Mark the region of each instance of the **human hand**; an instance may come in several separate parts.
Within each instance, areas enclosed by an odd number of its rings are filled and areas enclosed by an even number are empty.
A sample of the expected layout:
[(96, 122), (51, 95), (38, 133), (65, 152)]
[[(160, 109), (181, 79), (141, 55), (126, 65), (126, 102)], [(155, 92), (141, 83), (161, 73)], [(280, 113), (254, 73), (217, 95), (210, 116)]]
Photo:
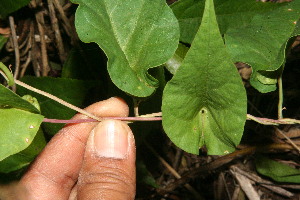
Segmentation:
[[(136, 180), (135, 169), (135, 146), (133, 134), (127, 124), (123, 122), (115, 120), (107, 120), (99, 123), (85, 123), (71, 124), (66, 126), (56, 134), (37, 158), (17, 185), (13, 187), (13, 199), (24, 200), (70, 200), (111, 199), (115, 200), (120, 199), (134, 199), (135, 195)], [(96, 103), (86, 108), (85, 110), (97, 116), (103, 117), (107, 116), (124, 117), (128, 116), (128, 106), (121, 98), (111, 98), (110, 99)], [(77, 114), (71, 119), (81, 119), (88, 118), (81, 114)]]

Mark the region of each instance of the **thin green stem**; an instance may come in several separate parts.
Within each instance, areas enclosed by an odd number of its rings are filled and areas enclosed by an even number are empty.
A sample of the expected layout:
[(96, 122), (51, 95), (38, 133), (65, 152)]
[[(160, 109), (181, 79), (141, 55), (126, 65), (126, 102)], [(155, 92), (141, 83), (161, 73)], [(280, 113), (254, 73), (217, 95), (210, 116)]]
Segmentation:
[(283, 101), (283, 92), (282, 77), (282, 73), (278, 79), (278, 88), (279, 94), (278, 109), (278, 119), (282, 119), (283, 117), (282, 113), (283, 107), (282, 109)]

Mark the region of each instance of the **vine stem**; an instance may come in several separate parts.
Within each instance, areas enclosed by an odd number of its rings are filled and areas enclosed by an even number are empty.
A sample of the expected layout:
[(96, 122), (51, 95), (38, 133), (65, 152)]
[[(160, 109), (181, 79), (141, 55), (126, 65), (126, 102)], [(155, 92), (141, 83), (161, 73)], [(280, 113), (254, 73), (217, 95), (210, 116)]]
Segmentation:
[[(160, 121), (163, 119), (160, 117), (145, 117), (142, 116), (138, 117), (106, 117), (100, 118), (103, 120), (112, 119), (126, 121)], [(52, 119), (44, 118), (43, 122), (54, 123), (79, 123), (94, 122), (98, 122), (98, 120), (92, 119), (82, 119), (70, 120), (66, 120)]]
[(272, 125), (289, 124), (300, 124), (300, 120), (293, 119), (289, 118), (284, 118), (276, 120), (277, 119), (262, 118), (253, 116), (249, 114), (247, 114), (247, 120), (252, 120), (257, 122), (258, 123), (265, 125)]
[[(5, 66), (4, 64), (0, 62), (0, 73), (7, 81), (10, 86), (14, 84), (14, 83), (27, 89), (40, 94), (49, 98), (67, 107), (87, 116), (93, 119), (93, 120), (89, 119), (69, 120), (49, 119), (45, 118), (43, 122), (56, 123), (80, 123), (85, 122), (102, 121), (106, 119), (114, 119), (126, 121), (161, 121), (162, 119), (162, 114), (161, 112), (150, 114), (142, 115), (138, 117), (105, 117), (100, 118), (86, 111), (67, 102), (53, 95), (33, 87), (13, 78), (12, 74), (10, 72)], [(281, 118), (277, 120), (275, 119), (263, 118), (252, 116), (254, 115), (247, 114), (247, 120), (252, 120), (258, 123), (265, 125), (269, 125), (292, 124), (300, 124), (300, 120), (288, 118)]]
[(282, 77), (282, 73), (278, 79), (278, 90), (279, 94), (278, 109), (278, 119), (282, 119), (283, 117), (282, 113), (283, 107), (282, 109), (283, 101), (283, 92)]

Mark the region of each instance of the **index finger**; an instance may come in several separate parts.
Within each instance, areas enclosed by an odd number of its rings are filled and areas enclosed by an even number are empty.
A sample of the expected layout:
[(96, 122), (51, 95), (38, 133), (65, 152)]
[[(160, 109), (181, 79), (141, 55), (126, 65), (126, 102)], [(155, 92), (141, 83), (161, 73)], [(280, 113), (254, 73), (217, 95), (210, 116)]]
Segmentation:
[[(82, 123), (67, 125), (55, 135), (35, 161), (21, 180), (20, 185), (22, 195), (19, 197), (26, 199), (41, 199), (45, 200), (52, 199), (68, 199), (71, 191), (78, 178), (79, 170), (80, 170), (87, 140), (91, 131), (97, 124), (97, 122), (92, 122), (88, 123)], [(110, 99), (93, 104), (85, 109), (87, 111), (97, 116), (102, 117), (112, 116), (119, 117), (124, 117), (128, 116), (129, 110), (127, 104), (120, 98), (110, 98)], [(71, 119), (84, 119), (88, 117), (81, 114), (77, 114)]]

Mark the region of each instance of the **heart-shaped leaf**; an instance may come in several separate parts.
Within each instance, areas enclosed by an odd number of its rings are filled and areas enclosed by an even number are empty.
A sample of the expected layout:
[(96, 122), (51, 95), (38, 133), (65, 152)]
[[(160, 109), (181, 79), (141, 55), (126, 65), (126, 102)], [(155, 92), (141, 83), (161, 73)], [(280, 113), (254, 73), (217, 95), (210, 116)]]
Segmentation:
[[(214, 0), (215, 10), (220, 31), (222, 35), (226, 33), (230, 27), (231, 29), (243, 27), (249, 24), (252, 20), (254, 16), (268, 12), (286, 5), (286, 3), (279, 3), (281, 4), (259, 2), (254, 0)], [(173, 11), (178, 20), (180, 28), (180, 41), (187, 43), (192, 43), (193, 40), (201, 23), (204, 7), (205, 0), (182, 0), (178, 1), (171, 5)]]
[[(251, 65), (253, 73), (251, 77), (251, 85), (261, 92), (269, 92), (275, 90), (278, 76), (281, 72), (279, 69), (284, 62), (286, 45), (288, 40), (292, 37), (300, 34), (294, 31), (296, 22), (300, 17), (300, 1), (295, 1), (283, 3), (259, 2), (252, 0), (215, 0), (217, 18), (221, 33), (224, 37), (227, 49), (233, 58), (233, 62), (243, 62)], [(204, 4), (204, 0), (182, 0), (174, 4), (172, 8), (179, 21), (181, 32), (180, 40), (184, 42), (191, 43), (201, 22)]]
[(104, 51), (108, 58), (108, 71), (111, 78), (115, 85), (122, 90), (135, 96), (144, 97), (151, 95), (158, 85), (158, 81), (148, 74), (147, 70), (162, 64), (166, 62), (174, 53), (177, 47), (179, 38), (179, 28), (177, 20), (172, 11), (166, 4), (164, 0), (125, 0), (74, 0), (79, 6), (76, 13), (76, 19), (75, 23), (80, 39), (85, 42), (96, 42)]
[(296, 26), (296, 22), (300, 17), (300, 1), (294, 1), (289, 3), (272, 10), (272, 11), (262, 13), (254, 16), (251, 22), (245, 26), (228, 30), (225, 35), (225, 39), (229, 52), (232, 56), (234, 61), (244, 62), (252, 66), (251, 85), (261, 92), (267, 92), (274, 91), (276, 88), (277, 79), (281, 72), (282, 71), (276, 72), (285, 61), (285, 51), (287, 43), (294, 31)]
[(204, 12), (201, 25), (196, 35), (191, 47), (181, 65), (172, 79), (167, 84), (164, 91), (162, 108), (163, 116), (163, 126), (170, 139), (178, 146), (184, 150), (191, 153), (198, 154), (199, 147), (206, 145), (209, 154), (219, 155), (231, 152), (240, 141), (243, 131), (244, 124), (246, 120), (246, 94), (240, 77), (226, 50), (221, 36), (218, 27), (214, 10), (213, 0), (206, 0)]

